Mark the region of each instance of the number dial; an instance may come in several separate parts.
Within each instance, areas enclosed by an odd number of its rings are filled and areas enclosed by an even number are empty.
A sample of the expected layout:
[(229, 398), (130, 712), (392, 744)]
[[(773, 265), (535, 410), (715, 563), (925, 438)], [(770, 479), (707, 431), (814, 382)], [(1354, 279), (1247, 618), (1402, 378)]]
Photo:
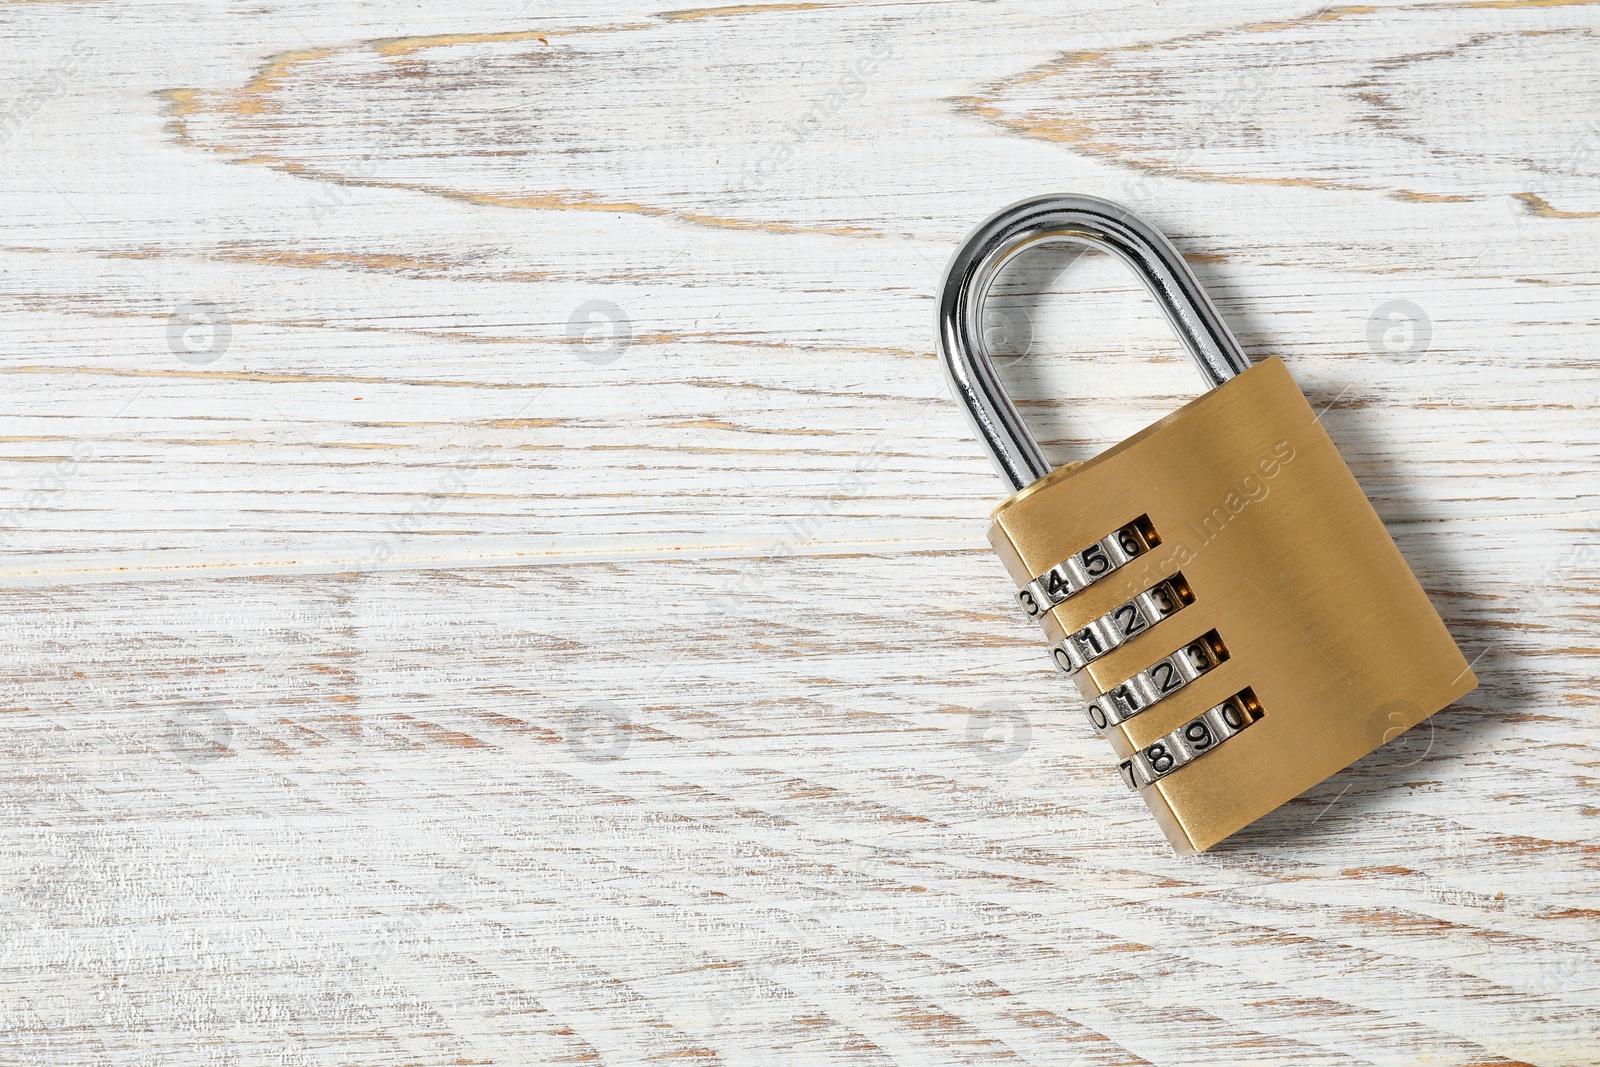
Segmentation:
[(1139, 594), (1071, 635), (1051, 649), (1052, 658), (1059, 670), (1069, 675), (1075, 674), (1087, 665), (1178, 611), (1194, 599), (1180, 573)]
[(1027, 583), (1017, 594), (1019, 601), (1030, 618), (1037, 619), (1058, 604), (1145, 552), (1159, 541), (1146, 517), (1142, 517), (1086, 547)]
[[(1227, 653), (1215, 631), (1211, 631), (1177, 651), (1161, 659), (1110, 690), (1090, 706), (1088, 713), (1092, 725), (1101, 732), (1138, 714), (1207, 673), (1227, 658)], [(1099, 725), (1103, 718), (1107, 725)]]
[(1247, 689), (1202, 714), (1120, 763), (1119, 770), (1124, 784), (1131, 790), (1142, 789), (1188, 764), (1244, 730), (1262, 715)]
[[(1182, 574), (1174, 574), (1070, 634), (1050, 650), (1057, 669), (1070, 676), (1171, 616), (1195, 600)], [(1120, 776), (1130, 790), (1144, 789), (1234, 737), (1262, 715), (1248, 688), (1119, 763)], [(1055, 607), (1161, 542), (1145, 515), (1071, 555), (1027, 583), (1016, 595), (1028, 617), (1040, 620)], [(1092, 728), (1101, 733), (1154, 705), (1224, 662), (1229, 654), (1214, 629), (1115, 686), (1086, 706)]]

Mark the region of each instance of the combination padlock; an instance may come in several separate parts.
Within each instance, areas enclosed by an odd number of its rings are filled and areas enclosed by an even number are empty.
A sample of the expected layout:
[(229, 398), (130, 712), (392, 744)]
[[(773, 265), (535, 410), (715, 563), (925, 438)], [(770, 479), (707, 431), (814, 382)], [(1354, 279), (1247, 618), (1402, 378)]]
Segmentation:
[[(1020, 605), (1044, 628), (1056, 666), (1076, 682), (1090, 726), (1112, 742), (1125, 785), (1141, 794), (1175, 850), (1191, 853), (1214, 845), (1476, 688), (1476, 677), (1285, 366), (1274, 356), (1252, 366), (1179, 254), (1163, 235), (1119, 205), (1087, 196), (1047, 196), (1023, 201), (990, 217), (965, 240), (946, 270), (938, 310), (938, 345), (954, 393), (1014, 494), (994, 511), (989, 539), (1017, 585)], [(1124, 260), (1150, 290), (1212, 390), (1092, 459), (1052, 470), (1000, 384), (982, 339), (982, 306), (994, 278), (1011, 258), (1038, 245), (1057, 241), (1102, 249)]]

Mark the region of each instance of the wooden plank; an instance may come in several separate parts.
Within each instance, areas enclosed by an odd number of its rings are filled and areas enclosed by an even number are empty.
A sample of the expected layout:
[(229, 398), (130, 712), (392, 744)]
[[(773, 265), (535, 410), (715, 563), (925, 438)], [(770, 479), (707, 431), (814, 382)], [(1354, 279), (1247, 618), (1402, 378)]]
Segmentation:
[[(1590, 1065), (1600, 1027), (1593, 679), (1600, 551), (1594, 242), (1600, 226), (1592, 2), (1155, 5), (777, 3), (694, 10), (477, 0), (431, 11), (272, 1), (243, 12), (168, 4), (11, 3), (0, 7), (1, 306), (0, 582), (12, 688), (0, 721), (1, 1060), (31, 1063), (870, 1063)], [(1008, 200), (1054, 188), (1126, 200), (1175, 237), (1251, 353), (1283, 355), (1481, 677), (1480, 690), (1204, 857), (1173, 858), (1054, 674), (980, 533), (1001, 492), (932, 359), (931, 303), (944, 260), (967, 227)], [(1010, 270), (990, 306), (1004, 374), (1054, 459), (1083, 458), (1173, 409), (1198, 386), (1159, 318), (1115, 263), (1049, 252)]]

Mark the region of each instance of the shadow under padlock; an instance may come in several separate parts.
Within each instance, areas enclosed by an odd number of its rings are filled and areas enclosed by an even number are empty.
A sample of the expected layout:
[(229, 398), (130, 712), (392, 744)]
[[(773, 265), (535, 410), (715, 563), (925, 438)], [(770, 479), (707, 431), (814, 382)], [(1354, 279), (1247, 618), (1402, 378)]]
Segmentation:
[[(1183, 260), (1165, 237), (1121, 206), (1091, 197), (1053, 196), (1023, 201), (992, 216), (971, 234), (948, 266), (938, 308), (938, 347), (954, 393), (1014, 495), (996, 510), (989, 538), (1018, 587), (1019, 604), (1045, 630), (1056, 665), (1076, 684), (1092, 727), (1113, 745), (1124, 784), (1141, 795), (1175, 850), (1204, 851), (1278, 808), (1475, 688), (1475, 676), (1308, 402), (1276, 356), (1252, 365)], [(1001, 384), (981, 336), (984, 303), (1001, 267), (1030, 248), (1061, 242), (1107, 250), (1128, 265), (1151, 293), (1212, 389), (1092, 459), (1053, 470)]]

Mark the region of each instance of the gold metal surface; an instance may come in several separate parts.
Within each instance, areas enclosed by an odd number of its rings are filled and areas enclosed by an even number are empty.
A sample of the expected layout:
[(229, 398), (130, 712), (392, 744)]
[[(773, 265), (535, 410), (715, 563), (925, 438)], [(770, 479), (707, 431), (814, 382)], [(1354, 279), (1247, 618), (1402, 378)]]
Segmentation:
[(1227, 661), (1106, 733), (1122, 759), (1248, 686), (1265, 714), (1247, 730), (1141, 791), (1173, 847), (1182, 853), (1207, 849), (1476, 688), (1477, 679), (1281, 360), (1273, 356), (1086, 463), (1059, 469), (1008, 499), (995, 512), (989, 538), (1018, 586), (1141, 515), (1147, 515), (1161, 543), (1052, 609), (1042, 621), (1052, 642), (1070, 634), (1158, 581), (1181, 571), (1194, 594), (1193, 603), (1089, 664), (1077, 677), (1096, 695), (1214, 629), (1228, 650)]

